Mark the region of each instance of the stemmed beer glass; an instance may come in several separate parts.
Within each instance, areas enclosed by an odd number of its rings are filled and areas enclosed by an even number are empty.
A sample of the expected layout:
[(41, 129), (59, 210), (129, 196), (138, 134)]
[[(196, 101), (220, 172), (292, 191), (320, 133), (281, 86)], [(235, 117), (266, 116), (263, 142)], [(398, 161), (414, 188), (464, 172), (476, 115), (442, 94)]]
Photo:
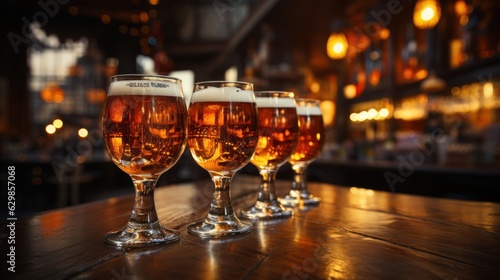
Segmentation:
[(257, 102), (259, 123), (259, 137), (256, 151), (250, 162), (257, 167), (261, 176), (261, 182), (257, 202), (250, 208), (242, 212), (240, 216), (251, 219), (270, 219), (291, 217), (293, 210), (285, 208), (280, 204), (277, 198), (275, 186), (275, 181), (278, 170), (290, 157), (297, 143), (299, 133), (298, 128), (297, 112), (294, 97), (294, 93), (290, 92), (276, 91), (267, 91), (263, 92), (255, 92), (256, 102)]
[(107, 150), (113, 162), (123, 171), (130, 175), (135, 187), (135, 203), (130, 219), (123, 230), (109, 233), (105, 235), (105, 242), (116, 246), (135, 247), (150, 246), (162, 243), (173, 242), (179, 239), (179, 232), (164, 228), (160, 223), (157, 216), (154, 200), (154, 189), (158, 178), (178, 161), (185, 148), (187, 136), (187, 109), (181, 85), (181, 80), (170, 77), (150, 75), (118, 75), (113, 77), (110, 84), (102, 118), (104, 139)]
[(320, 203), (320, 198), (316, 197), (309, 193), (306, 182), (306, 171), (309, 164), (315, 160), (321, 153), (325, 140), (323, 119), (320, 107), (320, 101), (315, 99), (296, 99), (298, 119), (299, 121), (299, 139), (296, 147), (289, 161), (294, 172), (294, 178), (290, 193), (284, 198), (278, 199), (282, 204), (288, 206), (316, 205)]
[(201, 237), (216, 238), (245, 233), (251, 231), (251, 224), (246, 221), (240, 221), (234, 213), (230, 199), (230, 192), (231, 180), (236, 171), (242, 168), (249, 162), (255, 151), (258, 137), (258, 128), (257, 111), (253, 89), (253, 83), (213, 81), (196, 83), (188, 111), (188, 145), (194, 159), (201, 167), (208, 171), (214, 184), (214, 190), (213, 197), (207, 217), (202, 221), (194, 223), (188, 226), (188, 231)]

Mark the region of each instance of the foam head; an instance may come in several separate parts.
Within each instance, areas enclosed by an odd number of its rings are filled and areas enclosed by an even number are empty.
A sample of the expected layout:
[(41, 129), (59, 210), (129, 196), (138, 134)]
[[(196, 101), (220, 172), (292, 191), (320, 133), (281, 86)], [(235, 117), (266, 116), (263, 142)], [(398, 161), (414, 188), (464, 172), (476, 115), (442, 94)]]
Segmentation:
[(322, 115), (321, 109), (319, 107), (313, 106), (309, 106), (305, 105), (307, 106), (297, 106), (297, 114), (300, 115)]
[(255, 98), (252, 90), (243, 90), (237, 87), (208, 87), (194, 92), (191, 99), (191, 103), (200, 102), (248, 102), (253, 103), (255, 102)]

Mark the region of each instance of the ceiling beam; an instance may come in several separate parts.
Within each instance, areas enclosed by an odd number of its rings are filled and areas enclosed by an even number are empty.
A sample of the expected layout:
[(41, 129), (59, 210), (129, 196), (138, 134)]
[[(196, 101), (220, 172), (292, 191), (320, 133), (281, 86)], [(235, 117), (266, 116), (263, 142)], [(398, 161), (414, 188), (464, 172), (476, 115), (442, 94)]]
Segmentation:
[(262, 19), (280, 0), (261, 0), (251, 14), (243, 23), (234, 33), (230, 35), (230, 38), (221, 53), (215, 57), (212, 61), (210, 61), (204, 71), (204, 77), (208, 77), (215, 71), (221, 67), (226, 61), (232, 52), (241, 42), (255, 27)]

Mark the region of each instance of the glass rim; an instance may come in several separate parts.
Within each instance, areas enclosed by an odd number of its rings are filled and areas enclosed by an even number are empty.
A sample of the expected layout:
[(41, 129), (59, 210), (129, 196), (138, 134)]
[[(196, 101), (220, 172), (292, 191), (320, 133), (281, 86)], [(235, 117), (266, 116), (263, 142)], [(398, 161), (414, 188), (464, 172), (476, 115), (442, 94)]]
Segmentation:
[(228, 81), (218, 80), (214, 80), (212, 81), (203, 81), (197, 82), (193, 85), (196, 87), (197, 86), (208, 86), (212, 85), (221, 86), (221, 85), (225, 87), (231, 86), (246, 87), (251, 87), (252, 91), (254, 87), (254, 84), (250, 82), (238, 81)]
[(321, 100), (312, 98), (295, 98), (295, 100), (297, 103), (298, 105), (298, 103), (313, 104), (318, 104), (318, 106), (321, 102)]
[(112, 76), (111, 81), (112, 82), (116, 81), (135, 80), (161, 80), (176, 83), (182, 82), (182, 80), (178, 78), (171, 76), (162, 75), (156, 74), (120, 74)]
[(295, 98), (295, 93), (291, 91), (279, 91), (268, 90), (264, 91), (255, 91), (254, 94), (256, 98)]

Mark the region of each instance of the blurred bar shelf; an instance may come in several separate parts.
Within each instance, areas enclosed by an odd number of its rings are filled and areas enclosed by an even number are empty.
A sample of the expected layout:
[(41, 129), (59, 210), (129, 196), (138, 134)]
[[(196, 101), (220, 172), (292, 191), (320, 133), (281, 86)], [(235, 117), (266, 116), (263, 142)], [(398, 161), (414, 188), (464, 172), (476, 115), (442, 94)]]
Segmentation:
[[(333, 184), (349, 186), (356, 186), (391, 192), (415, 194), (446, 198), (456, 198), (468, 200), (478, 200), (500, 202), (500, 189), (498, 183), (500, 179), (500, 163), (492, 164), (480, 164), (467, 161), (445, 163), (441, 164), (435, 163), (412, 164), (408, 162), (379, 160), (356, 160), (322, 159), (312, 163), (308, 176), (312, 180)], [(399, 180), (393, 180), (392, 188), (385, 176), (391, 172), (392, 179), (400, 175)], [(403, 168), (403, 173), (399, 170)]]

